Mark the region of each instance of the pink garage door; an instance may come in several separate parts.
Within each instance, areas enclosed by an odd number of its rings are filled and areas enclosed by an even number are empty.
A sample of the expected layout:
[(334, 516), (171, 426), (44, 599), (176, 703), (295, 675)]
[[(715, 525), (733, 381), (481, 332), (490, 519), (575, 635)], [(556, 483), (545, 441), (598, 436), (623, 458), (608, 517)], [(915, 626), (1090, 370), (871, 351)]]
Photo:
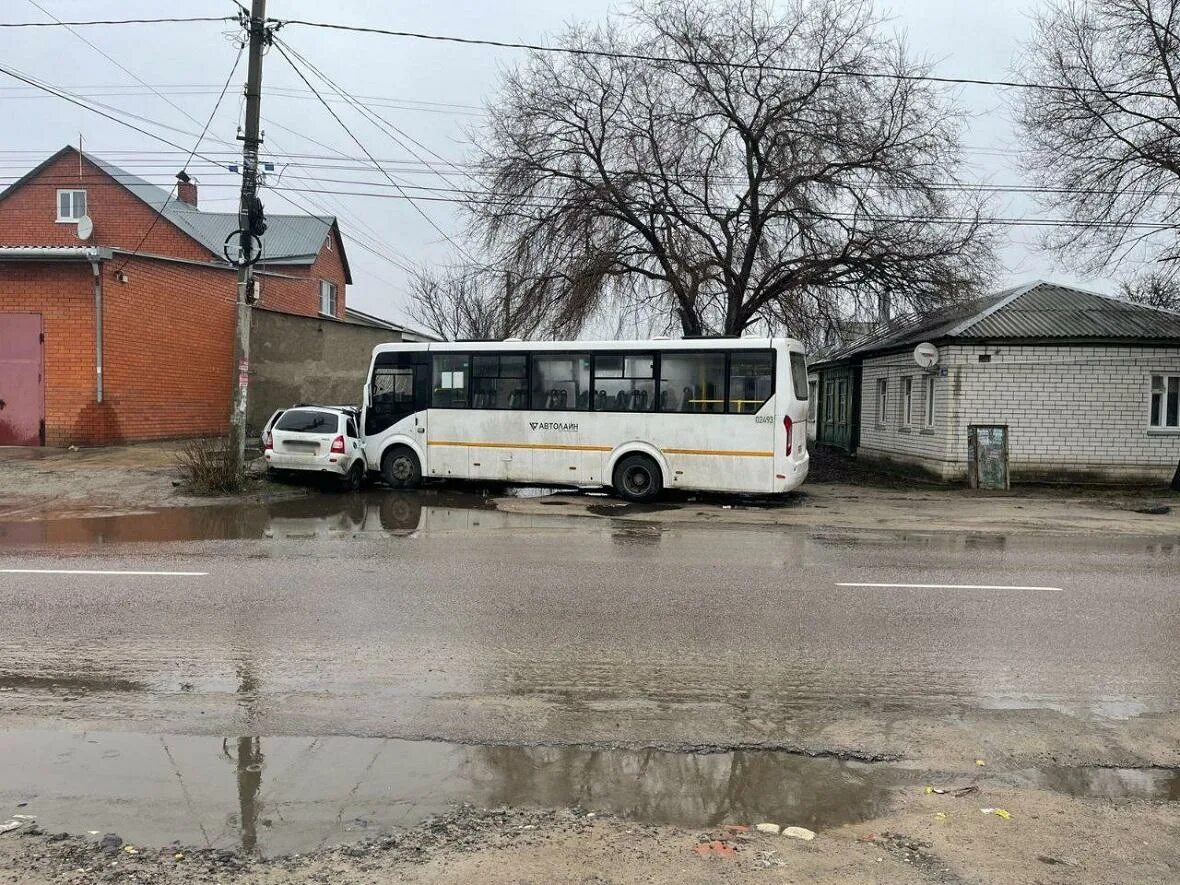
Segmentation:
[(40, 314), (0, 314), (0, 445), (40, 445), (43, 414), (42, 368), (42, 328)]

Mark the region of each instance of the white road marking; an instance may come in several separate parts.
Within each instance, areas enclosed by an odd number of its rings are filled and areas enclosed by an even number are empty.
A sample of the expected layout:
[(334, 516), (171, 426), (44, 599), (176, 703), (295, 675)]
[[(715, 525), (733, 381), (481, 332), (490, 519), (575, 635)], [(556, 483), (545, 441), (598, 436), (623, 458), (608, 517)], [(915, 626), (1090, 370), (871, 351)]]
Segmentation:
[(172, 571), (109, 570), (87, 569), (0, 569), (0, 574), (25, 574), (68, 575), (155, 576), (207, 576), (208, 572)]
[(1002, 590), (1035, 591), (1064, 591), (1061, 587), (1002, 585), (941, 584), (898, 583), (837, 583), (836, 586), (845, 587), (870, 588), (936, 589)]

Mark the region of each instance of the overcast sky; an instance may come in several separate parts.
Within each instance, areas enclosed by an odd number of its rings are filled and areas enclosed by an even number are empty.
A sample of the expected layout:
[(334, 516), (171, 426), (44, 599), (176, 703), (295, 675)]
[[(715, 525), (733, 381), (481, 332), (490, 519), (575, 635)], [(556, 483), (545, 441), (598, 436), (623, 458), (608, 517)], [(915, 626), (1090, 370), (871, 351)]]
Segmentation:
[[(322, 167), (358, 166), (359, 148), (277, 54), (270, 53), (264, 71), (264, 157), (277, 165), (268, 182), (277, 189), (263, 195), (269, 212), (311, 211), (338, 215), (343, 231), (358, 235), (374, 251), (348, 244), (354, 282), (348, 300), (354, 307), (399, 321), (406, 321), (404, 275), (399, 265), (443, 259), (450, 249), (429, 221), (457, 237), (460, 223), (453, 202), (404, 200), (379, 172)], [(337, 110), (373, 155), (386, 162), (407, 192), (447, 199), (448, 193), (407, 187), (464, 187), (462, 175), (451, 168), (448, 183), (412, 153), (444, 169), (435, 155), (461, 164), (468, 154), (468, 130), (481, 122), (480, 106), (494, 92), (500, 71), (520, 59), (521, 52), (291, 26), (280, 35), (309, 61), (403, 132), (401, 146), (343, 105)], [(112, 62), (64, 28), (0, 29), (0, 59), (22, 72), (152, 121), (138, 124), (188, 148), (209, 114), (236, 56), (230, 22), (87, 27), (78, 33), (166, 97), (153, 95)], [(544, 42), (573, 18), (595, 21), (619, 6), (602, 0), (444, 0), (432, 3), (385, 0), (269, 0), (267, 15), (511, 41)], [(0, 185), (5, 185), (53, 151), (82, 137), (84, 148), (168, 188), (184, 157), (168, 146), (0, 75)], [(1016, 48), (1029, 32), (1034, 0), (900, 0), (884, 6), (915, 52), (935, 61), (938, 74), (989, 79), (1008, 78)], [(967, 139), (974, 178), (998, 184), (1022, 182), (1005, 95), (992, 87), (964, 87), (958, 99), (975, 117)], [(36, 0), (47, 11), (64, 20), (234, 14), (232, 0)], [(1002, 254), (1005, 284), (1049, 277), (1109, 291), (1111, 279), (1081, 279), (1037, 249), (1037, 228), (1006, 228), (1008, 244)], [(244, 57), (200, 151), (231, 163), (245, 72)], [(200, 183), (201, 207), (226, 211), (236, 207), (234, 176), (198, 159), (189, 167)], [(0, 21), (48, 20), (29, 0), (3, 0)], [(1023, 197), (1002, 197), (995, 207), (998, 216), (1030, 215), (1037, 209)], [(308, 193), (308, 189), (373, 191), (385, 197)]]

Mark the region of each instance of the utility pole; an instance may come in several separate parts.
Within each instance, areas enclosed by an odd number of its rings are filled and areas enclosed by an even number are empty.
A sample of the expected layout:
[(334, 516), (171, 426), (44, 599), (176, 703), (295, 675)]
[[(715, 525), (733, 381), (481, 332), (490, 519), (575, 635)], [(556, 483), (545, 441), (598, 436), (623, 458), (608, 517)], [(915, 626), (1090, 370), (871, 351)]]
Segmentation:
[[(261, 237), (266, 225), (257, 195), (263, 49), (269, 38), (266, 22), (266, 0), (252, 0), (248, 29), (249, 37), (248, 71), (245, 95), (245, 131), (240, 137), (243, 143), (243, 160), (239, 215), (238, 265), (234, 359), (236, 374), (230, 418), (229, 451), (235, 475), (240, 475), (244, 468), (245, 455), (246, 417), (250, 364), (250, 339), (254, 281), (253, 264), (261, 255)], [(256, 255), (255, 241), (259, 247)]]

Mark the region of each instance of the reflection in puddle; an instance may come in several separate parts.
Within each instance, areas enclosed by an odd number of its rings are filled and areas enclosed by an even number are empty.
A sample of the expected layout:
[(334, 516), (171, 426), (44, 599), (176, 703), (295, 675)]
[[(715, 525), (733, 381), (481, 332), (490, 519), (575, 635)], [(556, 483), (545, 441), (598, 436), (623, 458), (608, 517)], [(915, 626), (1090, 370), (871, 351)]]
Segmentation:
[[(376, 490), (359, 495), (319, 495), (275, 502), (172, 508), (153, 512), (86, 518), (70, 518), (30, 521), (0, 521), (0, 550), (47, 544), (93, 544), (255, 539), (298, 540), (341, 537), (360, 532), (404, 533), (569, 524), (562, 520), (496, 511), (492, 500), (479, 494), (449, 490), (426, 490), (402, 493)], [(527, 492), (547, 493), (551, 489), (531, 489)], [(512, 490), (497, 489), (495, 494), (506, 494)]]
[[(697, 827), (766, 820), (820, 829), (871, 819), (886, 812), (895, 789), (924, 783), (928, 775), (901, 767), (760, 751), (701, 754), (646, 750), (602, 750), (577, 747), (469, 746), (426, 741), (339, 737), (211, 737), (24, 730), (0, 734), (0, 809), (21, 803), (49, 832), (116, 832), (135, 844), (162, 845), (173, 842), (257, 851), (269, 855), (300, 852), (400, 826), (411, 826), (462, 801), (486, 807), (579, 807), (642, 822)], [(995, 775), (1018, 784), (1083, 796), (1177, 800), (1180, 796), (1180, 771), (1050, 768)]]
[(704, 754), (555, 747), (475, 746), (393, 739), (260, 737), (223, 738), (90, 732), (12, 731), (0, 735), (0, 808), (27, 801), (27, 808), (49, 832), (116, 832), (135, 844), (162, 845), (173, 841), (278, 854), (306, 850), (351, 838), (360, 831), (412, 825), (461, 801), (487, 807), (581, 807), (644, 822), (704, 826), (736, 821), (777, 820), (818, 829), (869, 819), (885, 811), (893, 785), (915, 782), (916, 775), (867, 764), (757, 751)]

